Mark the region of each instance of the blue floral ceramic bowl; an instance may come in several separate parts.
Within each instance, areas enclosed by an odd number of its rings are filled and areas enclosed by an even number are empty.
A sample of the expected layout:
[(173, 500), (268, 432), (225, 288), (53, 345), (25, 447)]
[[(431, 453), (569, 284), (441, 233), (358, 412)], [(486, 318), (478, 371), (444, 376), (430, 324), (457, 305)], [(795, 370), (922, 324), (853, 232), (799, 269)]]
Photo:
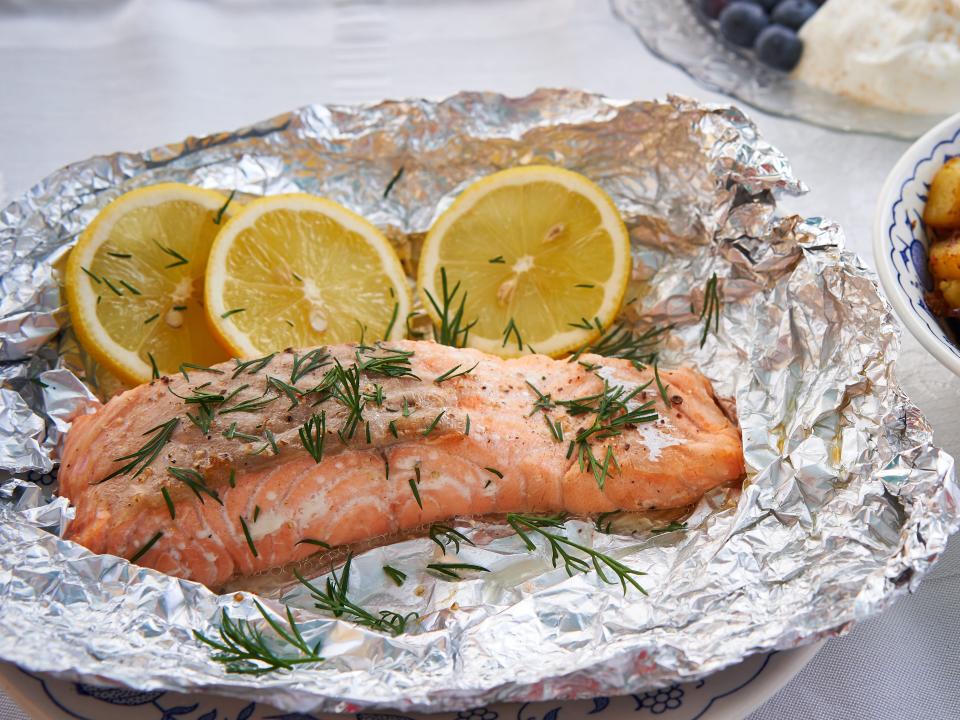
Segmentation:
[(874, 254), (881, 283), (898, 316), (906, 327), (934, 357), (956, 374), (960, 376), (960, 338), (945, 322), (933, 314), (925, 301), (924, 294), (933, 289), (933, 280), (929, 273), (927, 256), (928, 240), (922, 217), (932, 178), (948, 159), (960, 155), (960, 113), (939, 124), (916, 141), (898, 162), (889, 175), (880, 196), (874, 231)]

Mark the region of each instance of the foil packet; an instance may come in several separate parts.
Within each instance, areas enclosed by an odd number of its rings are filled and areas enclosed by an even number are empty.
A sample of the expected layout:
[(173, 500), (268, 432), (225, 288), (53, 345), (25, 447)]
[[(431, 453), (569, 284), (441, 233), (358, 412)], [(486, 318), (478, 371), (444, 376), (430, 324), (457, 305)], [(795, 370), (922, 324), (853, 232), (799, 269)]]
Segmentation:
[[(138, 152), (92, 158), (57, 171), (0, 213), (0, 471), (0, 659), (68, 679), (136, 688), (215, 692), (265, 702), (287, 710), (351, 712), (363, 707), (432, 712), (500, 701), (530, 701), (629, 693), (708, 675), (755, 652), (792, 647), (840, 632), (916, 587), (958, 526), (958, 493), (952, 458), (932, 444), (931, 428), (895, 383), (899, 330), (873, 276), (844, 246), (841, 229), (825, 219), (778, 216), (775, 197), (804, 192), (786, 160), (738, 110), (672, 97), (663, 102), (624, 102), (573, 90), (541, 90), (521, 98), (465, 92), (441, 101), (394, 101), (354, 107), (314, 105), (245, 129)], [(435, 579), (422, 570), (440, 551), (428, 538), (413, 538), (355, 556), (350, 597), (365, 607), (421, 613), (410, 632), (394, 637), (320, 614), (298, 589), (285, 594), (308, 642), (323, 641), (324, 663), (259, 677), (228, 674), (192, 632), (215, 636), (221, 614), (260, 621), (251, 592), (223, 594), (61, 540), (72, 509), (56, 492), (57, 449), (75, 413), (92, 411), (112, 390), (72, 341), (59, 285), (61, 262), (80, 231), (108, 201), (133, 188), (166, 180), (256, 195), (299, 190), (330, 197), (385, 228), (411, 270), (422, 234), (462, 187), (491, 171), (532, 162), (562, 165), (587, 175), (612, 195), (630, 230), (635, 264), (626, 323), (672, 325), (660, 353), (661, 366), (692, 365), (711, 378), (718, 392), (736, 402), (749, 474), (742, 488), (709, 492), (674, 532), (606, 534), (589, 521), (568, 520), (567, 534), (647, 573), (641, 580), (647, 596), (552, 566), (547, 547), (531, 552), (495, 524), (472, 519), (457, 524), (477, 545), (460, 549), (457, 559), (492, 571), (457, 583)], [(719, 327), (702, 342), (704, 290), (715, 273), (722, 300)], [(385, 562), (409, 574), (398, 588), (381, 570)]]

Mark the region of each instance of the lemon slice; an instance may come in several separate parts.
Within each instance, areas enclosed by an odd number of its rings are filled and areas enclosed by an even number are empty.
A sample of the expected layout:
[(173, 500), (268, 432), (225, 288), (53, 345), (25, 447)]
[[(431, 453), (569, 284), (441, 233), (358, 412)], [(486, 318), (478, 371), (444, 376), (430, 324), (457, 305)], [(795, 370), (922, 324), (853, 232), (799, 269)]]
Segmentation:
[(400, 261), (386, 237), (370, 223), (337, 203), (303, 193), (269, 196), (250, 203), (223, 227), (211, 250), (206, 279), (206, 304), (209, 323), (225, 346), (238, 355), (249, 357), (290, 347), (403, 338), (411, 296)]
[(124, 194), (107, 205), (83, 232), (67, 263), (65, 287), (72, 324), (83, 347), (98, 361), (128, 384), (148, 382), (156, 370), (163, 374), (175, 373), (182, 362), (207, 365), (225, 360), (229, 356), (209, 332), (203, 307), (203, 279), (210, 245), (233, 206), (221, 193), (171, 182), (142, 188)]
[[(629, 238), (621, 217), (609, 196), (593, 182), (574, 172), (550, 166), (524, 166), (495, 173), (469, 186), (430, 228), (421, 253), (418, 279), (425, 306), (436, 324), (443, 320), (434, 305), (448, 308), (448, 319), (454, 318), (465, 293), (462, 329), (473, 323), (466, 344), (489, 353), (510, 357), (533, 351), (557, 357), (593, 341), (612, 322), (621, 305), (631, 270)], [(444, 299), (443, 275), (447, 281), (447, 303)]]

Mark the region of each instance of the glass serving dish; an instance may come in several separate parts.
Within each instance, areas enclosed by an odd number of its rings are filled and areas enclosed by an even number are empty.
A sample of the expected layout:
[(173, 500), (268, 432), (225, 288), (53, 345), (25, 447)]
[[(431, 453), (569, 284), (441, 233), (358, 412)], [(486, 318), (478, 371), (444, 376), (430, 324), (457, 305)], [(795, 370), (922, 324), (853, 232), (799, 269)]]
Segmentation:
[(773, 115), (794, 118), (825, 127), (846, 131), (880, 134), (905, 139), (916, 138), (944, 119), (944, 115), (922, 115), (896, 112), (868, 105), (806, 85), (787, 74), (768, 68), (753, 58), (751, 53), (725, 42), (690, 0), (611, 0), (613, 11), (622, 21), (629, 25), (652, 53), (681, 69), (696, 81), (710, 89), (726, 94)]

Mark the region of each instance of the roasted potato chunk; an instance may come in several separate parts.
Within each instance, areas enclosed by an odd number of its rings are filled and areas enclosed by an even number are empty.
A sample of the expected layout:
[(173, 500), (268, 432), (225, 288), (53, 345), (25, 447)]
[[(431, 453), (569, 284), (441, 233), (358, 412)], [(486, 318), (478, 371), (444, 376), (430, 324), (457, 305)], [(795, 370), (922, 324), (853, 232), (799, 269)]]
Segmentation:
[(946, 304), (952, 309), (960, 308), (960, 280), (947, 280), (938, 282), (938, 288)]
[(935, 175), (931, 186), (924, 212), (923, 219), (926, 225), (939, 229), (960, 229), (960, 157), (949, 160)]
[(929, 267), (931, 274), (936, 281), (953, 280), (960, 280), (960, 235), (934, 242), (928, 250), (929, 258)]

